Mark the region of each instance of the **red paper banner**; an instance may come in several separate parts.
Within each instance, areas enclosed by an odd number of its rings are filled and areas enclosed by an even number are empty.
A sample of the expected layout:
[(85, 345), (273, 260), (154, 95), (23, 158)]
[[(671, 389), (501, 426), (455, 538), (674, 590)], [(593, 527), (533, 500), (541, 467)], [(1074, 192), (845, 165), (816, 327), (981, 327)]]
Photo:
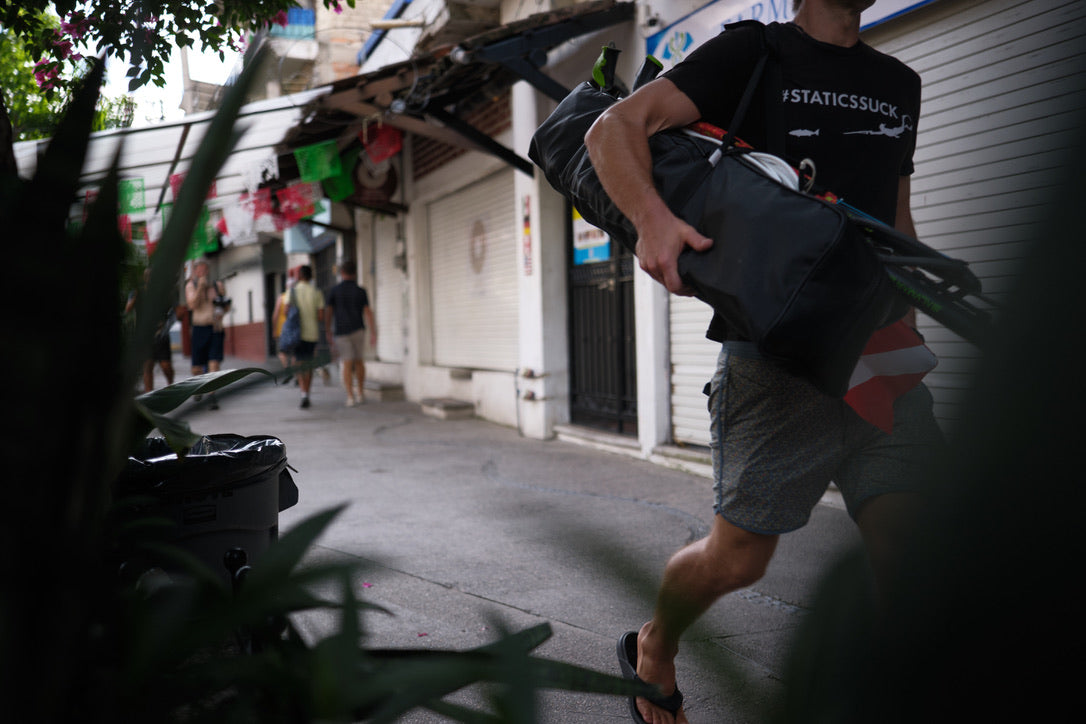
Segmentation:
[(380, 163), (396, 155), (402, 149), (402, 134), (400, 130), (392, 126), (386, 125), (379, 125), (375, 128), (367, 128), (358, 134), (367, 154), (373, 163)]

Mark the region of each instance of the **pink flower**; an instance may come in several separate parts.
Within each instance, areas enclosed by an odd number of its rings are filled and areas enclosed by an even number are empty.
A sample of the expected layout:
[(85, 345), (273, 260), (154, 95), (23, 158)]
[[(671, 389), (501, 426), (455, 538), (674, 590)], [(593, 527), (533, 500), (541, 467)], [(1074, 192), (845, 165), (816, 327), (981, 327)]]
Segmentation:
[(63, 59), (68, 58), (72, 53), (73, 43), (69, 40), (63, 39), (63, 37), (59, 31), (53, 30), (58, 39), (53, 41), (53, 46), (58, 49), (59, 56)]
[(51, 62), (44, 60), (39, 60), (35, 65), (35, 71), (34, 73), (35, 79), (40, 88), (45, 89), (50, 89), (56, 86), (54, 80), (58, 74), (59, 70), (56, 63)]
[(288, 24), (288, 13), (284, 10), (280, 11), (273, 17), (272, 22), (282, 27), (286, 27)]
[(76, 12), (68, 16), (68, 22), (62, 21), (60, 28), (61, 32), (77, 40), (82, 38), (86, 32), (90, 21)]
[(334, 11), (336, 14), (340, 14), (344, 11), (340, 4), (339, 0), (336, 0), (336, 2), (334, 7)]

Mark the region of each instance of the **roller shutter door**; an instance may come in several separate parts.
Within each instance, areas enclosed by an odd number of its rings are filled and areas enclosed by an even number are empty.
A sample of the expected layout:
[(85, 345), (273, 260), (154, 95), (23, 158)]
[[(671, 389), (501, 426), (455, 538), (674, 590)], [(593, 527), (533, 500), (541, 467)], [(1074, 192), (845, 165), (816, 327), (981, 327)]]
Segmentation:
[(705, 332), (712, 317), (712, 310), (707, 304), (694, 298), (671, 295), (669, 299), (669, 319), (671, 354), (671, 416), (673, 441), (683, 444), (709, 445), (709, 416), (707, 410), (707, 399), (702, 390), (714, 373), (721, 344), (705, 339)]
[(371, 300), (378, 330), (376, 355), (378, 360), (386, 362), (402, 362), (404, 358), (403, 316), (405, 284), (403, 272), (395, 266), (394, 262), (399, 235), (397, 218), (377, 216), (373, 221), (375, 225), (375, 290)]
[[(1075, 120), (1086, 103), (1083, 63), (1086, 41), (1086, 4), (1078, 0), (945, 0), (905, 17), (874, 33), (869, 43), (902, 60), (919, 73), (923, 81), (922, 109), (912, 188), (912, 204), (919, 237), (929, 245), (969, 262), (988, 292), (1000, 299), (1009, 290), (1017, 265), (1048, 206), (1054, 175), (1075, 135)], [(952, 427), (978, 355), (975, 348), (933, 321), (921, 315), (921, 329), (941, 362), (926, 380), (936, 399), (936, 413), (943, 425)]]
[(517, 283), (517, 243), (512, 170), (505, 170), (430, 204), (428, 214), (430, 238), (432, 315), (435, 365), (513, 371), (518, 363), (519, 293)]

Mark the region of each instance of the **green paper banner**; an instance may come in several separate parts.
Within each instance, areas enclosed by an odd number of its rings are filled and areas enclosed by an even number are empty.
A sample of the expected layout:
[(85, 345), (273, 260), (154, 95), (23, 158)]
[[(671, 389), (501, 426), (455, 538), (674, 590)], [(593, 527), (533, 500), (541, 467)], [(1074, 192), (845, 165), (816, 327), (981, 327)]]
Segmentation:
[(353, 171), (361, 148), (356, 146), (344, 153), (340, 160), (341, 172), (323, 180), (322, 185), (327, 197), (333, 201), (340, 201), (354, 193), (355, 189), (353, 177)]
[(141, 213), (145, 211), (145, 192), (144, 179), (140, 178), (136, 179), (127, 179), (119, 181), (119, 210), (121, 214), (128, 214)]
[(300, 179), (304, 182), (316, 182), (340, 174), (342, 167), (335, 140), (330, 140), (296, 149), (293, 153), (299, 169)]
[(186, 261), (196, 259), (219, 249), (219, 241), (214, 229), (211, 225), (210, 218), (210, 213), (206, 205), (202, 210), (200, 218), (195, 227), (186, 257)]

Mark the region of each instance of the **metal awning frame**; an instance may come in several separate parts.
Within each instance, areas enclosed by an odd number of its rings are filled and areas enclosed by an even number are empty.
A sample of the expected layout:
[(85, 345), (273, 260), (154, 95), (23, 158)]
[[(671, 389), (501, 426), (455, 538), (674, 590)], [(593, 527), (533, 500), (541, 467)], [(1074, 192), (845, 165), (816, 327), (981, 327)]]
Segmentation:
[(329, 91), (311, 102), (304, 120), (288, 133), (281, 145), (281, 170), (291, 165), (290, 150), (335, 137), (342, 152), (356, 142), (358, 133), (369, 123), (382, 123), (453, 146), (490, 154), (528, 175), (534, 175), (534, 164), (466, 121), (463, 113), (477, 106), (478, 102), (522, 79), (547, 96), (559, 102), (570, 90), (542, 72), (549, 51), (567, 41), (634, 18), (635, 3), (598, 0), (536, 15), (473, 36), (452, 47), (443, 48), (351, 78), (334, 82)]

